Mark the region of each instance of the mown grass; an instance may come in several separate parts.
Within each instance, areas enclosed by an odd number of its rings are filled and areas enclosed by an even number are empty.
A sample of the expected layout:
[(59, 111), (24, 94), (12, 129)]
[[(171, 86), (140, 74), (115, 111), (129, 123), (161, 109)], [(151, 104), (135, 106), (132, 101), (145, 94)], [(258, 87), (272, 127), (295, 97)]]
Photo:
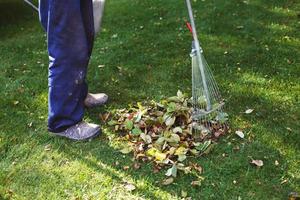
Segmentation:
[[(181, 174), (171, 186), (163, 186), (159, 183), (164, 177), (164, 171), (154, 175), (151, 164), (145, 163), (140, 170), (123, 170), (123, 166), (132, 164), (131, 157), (121, 155), (109, 142), (105, 135), (91, 142), (79, 143), (49, 136), (46, 129), (47, 109), (47, 65), (48, 61), (44, 33), (40, 26), (36, 15), (19, 0), (2, 0), (0, 4), (0, 160), (0, 199), (180, 199), (181, 191), (185, 190), (192, 199), (286, 199), (289, 192), (300, 191), (300, 145), (299, 126), (300, 106), (299, 102), (300, 52), (299, 16), (300, 4), (295, 0), (229, 0), (195, 1), (194, 6), (196, 11), (198, 30), (207, 60), (213, 70), (227, 104), (226, 110), (231, 116), (231, 125), (233, 132), (239, 128), (246, 133), (245, 139), (240, 139), (232, 133), (222, 139), (209, 155), (199, 158), (190, 158), (202, 166), (205, 172), (201, 175), (205, 178), (200, 187), (191, 187), (190, 183), (197, 177)], [(187, 17), (184, 1), (142, 0), (108, 1), (101, 35), (96, 41), (90, 66), (88, 78), (91, 91), (103, 91), (110, 95), (110, 103), (107, 107), (87, 111), (86, 119), (100, 124), (98, 114), (118, 107), (123, 107), (132, 102), (150, 99), (158, 99), (175, 94), (178, 89), (188, 93), (191, 89), (191, 73), (189, 53), (191, 37), (183, 24)], [(126, 192), (123, 186), (124, 180), (134, 183), (138, 188), (132, 192)], [(257, 168), (249, 164), (250, 158), (264, 160), (263, 168)], [(252, 114), (246, 115), (242, 113), (248, 108), (255, 109)], [(276, 159), (280, 165), (275, 165)], [(102, 69), (98, 65), (105, 65)], [(117, 160), (120, 164), (115, 166)]]

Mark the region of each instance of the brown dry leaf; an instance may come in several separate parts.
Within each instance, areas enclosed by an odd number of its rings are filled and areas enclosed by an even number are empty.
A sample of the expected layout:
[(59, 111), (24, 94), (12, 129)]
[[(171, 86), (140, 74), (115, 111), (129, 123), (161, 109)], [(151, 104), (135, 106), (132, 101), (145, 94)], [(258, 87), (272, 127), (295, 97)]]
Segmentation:
[(134, 169), (140, 169), (141, 166), (140, 163), (135, 162), (133, 165)]
[(169, 185), (173, 183), (174, 182), (174, 178), (170, 177), (170, 178), (165, 179), (162, 181), (162, 185)]
[(124, 165), (123, 170), (127, 170), (131, 167), (128, 166), (125, 166)]
[(259, 167), (262, 167), (264, 164), (262, 160), (253, 160), (252, 159), (251, 164), (253, 164)]
[(201, 181), (192, 181), (191, 184), (193, 186), (201, 186)]
[(101, 120), (104, 122), (106, 122), (110, 116), (110, 113), (103, 113), (105, 114), (101, 114), (99, 115)]
[(201, 174), (203, 172), (203, 168), (198, 164), (197, 163), (193, 163), (191, 164), (194, 169)]
[(220, 131), (218, 131), (214, 132), (214, 134), (215, 138), (219, 138), (222, 134), (224, 132)]

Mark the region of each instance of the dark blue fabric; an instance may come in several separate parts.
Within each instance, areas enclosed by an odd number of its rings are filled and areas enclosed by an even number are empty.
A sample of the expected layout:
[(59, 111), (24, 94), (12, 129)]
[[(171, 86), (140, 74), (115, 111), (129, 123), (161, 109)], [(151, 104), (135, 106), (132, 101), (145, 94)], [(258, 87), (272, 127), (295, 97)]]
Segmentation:
[(93, 45), (94, 37), (93, 15), (92, 0), (40, 0), (40, 20), (44, 29), (47, 33), (48, 42), (49, 64), (49, 75), (48, 79), (49, 85), (49, 106), (48, 127), (49, 131), (56, 132), (60, 132), (82, 120), (84, 113), (84, 100), (88, 91), (88, 87), (86, 81), (86, 76), (87, 68)]

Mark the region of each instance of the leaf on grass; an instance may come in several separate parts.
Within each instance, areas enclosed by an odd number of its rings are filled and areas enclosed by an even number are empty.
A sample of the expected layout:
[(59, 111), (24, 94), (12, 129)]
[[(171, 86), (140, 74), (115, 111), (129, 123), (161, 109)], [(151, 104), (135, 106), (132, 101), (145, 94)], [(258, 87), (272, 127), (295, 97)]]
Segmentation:
[(132, 148), (128, 146), (127, 146), (120, 150), (121, 153), (125, 154), (129, 154), (132, 150)]
[(124, 124), (125, 124), (125, 128), (128, 130), (132, 130), (133, 128), (134, 123), (133, 122), (132, 120), (126, 120)]
[(262, 167), (264, 164), (262, 160), (253, 160), (252, 159), (251, 164), (253, 164), (259, 167)]
[(192, 181), (191, 184), (193, 186), (201, 186), (201, 181)]
[(171, 176), (176, 177), (177, 175), (177, 169), (176, 165), (173, 165), (172, 167), (168, 169), (165, 175), (167, 176)]
[(133, 184), (129, 183), (126, 183), (124, 187), (126, 191), (129, 191), (130, 192), (136, 189), (136, 188)]
[(144, 133), (141, 133), (140, 136), (144, 142), (147, 142), (145, 143), (149, 144), (153, 141), (152, 140), (151, 136)]
[(234, 133), (240, 137), (240, 138), (244, 139), (245, 136), (243, 132), (241, 131), (237, 131)]
[(170, 177), (170, 178), (165, 179), (162, 181), (162, 185), (169, 185), (173, 183), (174, 182), (174, 178)]
[(187, 158), (186, 155), (186, 154), (188, 151), (188, 149), (184, 147), (180, 146), (182, 147), (178, 147), (180, 148), (176, 149), (175, 154), (176, 155), (178, 156), (178, 161), (182, 162), (183, 161)]
[(132, 129), (131, 133), (134, 135), (141, 135), (139, 134), (143, 133), (140, 128), (136, 128)]
[(115, 120), (112, 120), (108, 122), (108, 125), (111, 126), (117, 125), (119, 123)]
[(140, 169), (141, 165), (140, 163), (135, 162), (133, 165), (134, 169)]
[(44, 149), (46, 151), (50, 151), (52, 149), (52, 145), (51, 144), (47, 144)]
[(178, 160), (179, 162), (183, 162), (187, 157), (186, 155), (178, 155)]
[(205, 141), (204, 143), (199, 143), (197, 147), (196, 145), (196, 149), (202, 152), (204, 152), (211, 144), (211, 140), (207, 140), (209, 141)]
[(174, 117), (168, 116), (165, 120), (165, 122), (166, 126), (170, 127), (171, 126), (175, 123), (176, 117)]
[(180, 101), (183, 102), (185, 98), (184, 94), (179, 90), (177, 92), (177, 96)]
[(157, 152), (155, 154), (155, 159), (158, 161), (162, 161), (166, 159), (167, 155), (165, 153)]
[(186, 191), (182, 190), (181, 193), (181, 197), (186, 198), (188, 194)]
[(247, 109), (245, 112), (245, 114), (249, 114), (253, 112), (255, 110), (253, 109)]
[(170, 137), (164, 139), (168, 142), (171, 143), (176, 143), (176, 144), (180, 142), (180, 137), (176, 134), (171, 134)]
[(167, 111), (168, 113), (172, 113), (172, 112), (176, 111), (176, 104), (173, 102), (172, 102), (168, 104)]
[(164, 144), (165, 140), (165, 138), (164, 137), (160, 137), (156, 140), (155, 144), (158, 144), (156, 145), (162, 146)]
[(190, 165), (198, 172), (201, 174), (203, 171), (203, 169), (199, 164), (195, 163), (191, 163)]
[(166, 159), (167, 155), (167, 154), (161, 152), (157, 149), (153, 147), (154, 148), (150, 148), (146, 153), (147, 155), (153, 157), (158, 161), (162, 161)]
[(176, 96), (172, 96), (174, 97), (169, 97), (167, 100), (170, 102), (180, 102), (180, 99)]
[(173, 133), (182, 133), (183, 132), (181, 127), (177, 127), (173, 129)]

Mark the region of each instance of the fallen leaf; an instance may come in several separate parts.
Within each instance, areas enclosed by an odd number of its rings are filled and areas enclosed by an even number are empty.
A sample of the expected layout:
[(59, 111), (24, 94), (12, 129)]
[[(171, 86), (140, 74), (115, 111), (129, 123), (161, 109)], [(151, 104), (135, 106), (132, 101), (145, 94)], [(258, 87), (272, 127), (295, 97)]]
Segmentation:
[(171, 126), (175, 123), (176, 117), (168, 117), (165, 121), (166, 126)]
[(124, 165), (123, 170), (127, 170), (131, 167), (128, 166), (125, 166)]
[(255, 110), (253, 109), (248, 109), (244, 112), (247, 114), (249, 114), (253, 112)]
[(201, 174), (203, 172), (203, 168), (198, 164), (197, 163), (193, 163), (191, 164), (193, 168)]
[(177, 169), (176, 165), (174, 165), (169, 169), (168, 169), (165, 175), (167, 176), (171, 176), (176, 177), (177, 175)]
[(175, 134), (171, 134), (170, 137), (164, 139), (168, 142), (171, 143), (177, 143), (181, 140), (180, 139), (179, 135)]
[(52, 149), (52, 145), (50, 144), (49, 144), (45, 146), (44, 150), (46, 151), (50, 151)]
[(126, 154), (130, 153), (132, 150), (132, 148), (128, 146), (127, 146), (120, 150), (121, 153)]
[(28, 125), (29, 129), (30, 128), (33, 126), (33, 122), (30, 122)]
[(152, 141), (152, 139), (150, 135), (146, 135), (145, 133), (141, 133), (140, 136), (143, 140), (145, 142), (148, 144), (150, 144)]
[(240, 138), (244, 139), (245, 136), (243, 132), (241, 131), (237, 131), (234, 133), (240, 137)]
[(253, 164), (259, 167), (262, 167), (264, 164), (262, 160), (253, 160), (252, 159), (251, 164)]
[(173, 133), (182, 133), (182, 128), (181, 127), (177, 127), (173, 129)]
[(182, 190), (181, 193), (181, 197), (186, 198), (188, 194), (186, 191)]
[(192, 181), (191, 184), (193, 186), (201, 186), (201, 181)]
[(129, 183), (126, 183), (124, 187), (125, 189), (126, 190), (130, 192), (136, 189), (136, 188), (133, 184)]
[(140, 169), (141, 165), (139, 163), (135, 162), (133, 165), (134, 169)]
[(125, 123), (125, 128), (128, 130), (132, 130), (133, 128), (133, 126), (134, 124), (132, 120), (126, 120)]
[(136, 128), (132, 129), (131, 133), (134, 135), (141, 135), (139, 134), (143, 133), (140, 128)]
[(205, 141), (204, 143), (199, 143), (196, 147), (196, 149), (202, 152), (204, 152), (211, 144), (211, 140), (207, 140), (209, 141)]
[(174, 178), (170, 177), (170, 178), (165, 179), (162, 181), (162, 185), (169, 185), (173, 183), (174, 182)]

